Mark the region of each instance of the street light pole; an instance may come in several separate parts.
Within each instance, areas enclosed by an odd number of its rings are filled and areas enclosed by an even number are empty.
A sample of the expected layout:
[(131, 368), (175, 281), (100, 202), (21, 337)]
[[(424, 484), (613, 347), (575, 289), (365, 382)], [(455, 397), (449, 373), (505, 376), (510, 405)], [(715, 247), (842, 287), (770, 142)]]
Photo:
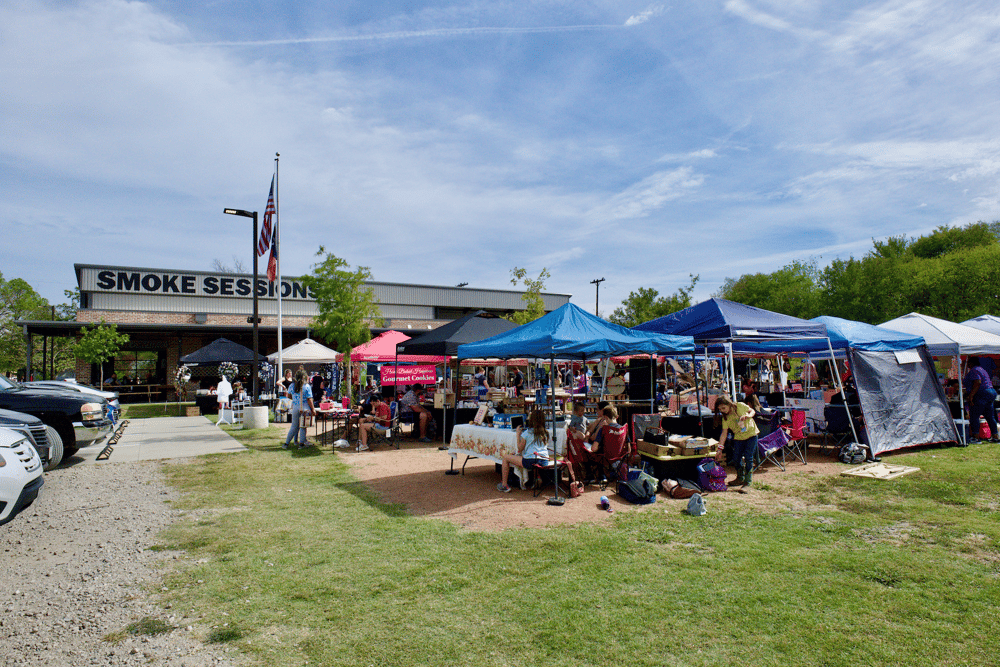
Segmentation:
[(253, 366), (251, 371), (252, 385), (251, 405), (256, 405), (259, 395), (259, 381), (258, 377), (259, 369), (259, 316), (257, 282), (258, 274), (257, 240), (258, 226), (258, 212), (226, 208), (223, 213), (252, 218), (253, 222), (252, 239), (253, 271), (253, 284), (252, 288), (253, 300), (253, 313), (252, 317), (253, 331), (253, 351), (254, 355)]
[(605, 281), (604, 277), (590, 281), (591, 283), (596, 285), (595, 311), (596, 316), (600, 317), (599, 312), (599, 288), (601, 282)]

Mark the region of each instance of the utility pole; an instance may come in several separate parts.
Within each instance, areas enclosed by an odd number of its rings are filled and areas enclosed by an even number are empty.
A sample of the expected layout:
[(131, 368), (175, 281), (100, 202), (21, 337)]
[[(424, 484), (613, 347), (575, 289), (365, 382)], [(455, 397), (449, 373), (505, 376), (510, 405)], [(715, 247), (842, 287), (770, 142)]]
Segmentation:
[(605, 281), (604, 277), (590, 281), (591, 283), (596, 285), (595, 313), (596, 316), (600, 317), (599, 312), (599, 288), (601, 282)]

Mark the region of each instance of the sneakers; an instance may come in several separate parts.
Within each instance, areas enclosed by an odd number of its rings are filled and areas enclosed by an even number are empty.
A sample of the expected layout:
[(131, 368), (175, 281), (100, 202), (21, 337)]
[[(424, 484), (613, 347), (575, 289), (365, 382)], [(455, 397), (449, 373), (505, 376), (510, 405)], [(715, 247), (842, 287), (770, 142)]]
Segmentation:
[(357, 453), (358, 452), (368, 451), (371, 449), (367, 446), (359, 443), (356, 448)]
[(502, 483), (498, 483), (497, 486), (497, 490), (504, 493), (508, 493), (512, 490), (511, 489), (510, 487), (505, 485)]
[(282, 449), (288, 450), (290, 447), (288, 442), (282, 444)]

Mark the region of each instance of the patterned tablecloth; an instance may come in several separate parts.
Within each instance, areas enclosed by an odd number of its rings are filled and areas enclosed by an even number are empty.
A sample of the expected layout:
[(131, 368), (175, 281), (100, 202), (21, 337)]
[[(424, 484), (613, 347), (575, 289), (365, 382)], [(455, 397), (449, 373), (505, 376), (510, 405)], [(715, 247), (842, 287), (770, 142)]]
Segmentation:
[[(508, 429), (501, 429), (466, 424), (455, 426), (450, 441), (448, 453), (455, 460), (460, 453), (472, 457), (490, 459), (500, 464), (504, 453), (517, 454), (516, 431)], [(565, 428), (557, 428), (556, 452), (561, 455), (565, 450)], [(522, 487), (526, 484), (528, 476), (527, 472), (524, 468), (514, 467), (514, 471), (521, 483)]]

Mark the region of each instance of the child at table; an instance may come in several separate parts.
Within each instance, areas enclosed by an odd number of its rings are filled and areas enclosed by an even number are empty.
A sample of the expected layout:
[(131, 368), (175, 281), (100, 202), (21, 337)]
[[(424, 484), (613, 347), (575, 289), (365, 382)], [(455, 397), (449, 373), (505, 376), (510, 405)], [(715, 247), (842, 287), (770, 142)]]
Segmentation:
[(721, 416), (721, 431), (717, 456), (718, 461), (724, 456), (728, 435), (731, 431), (734, 437), (732, 442), (733, 454), (733, 463), (736, 468), (737, 476), (730, 484), (748, 486), (752, 485), (752, 475), (755, 453), (757, 449), (759, 429), (753, 419), (756, 413), (751, 407), (742, 402), (734, 403), (726, 396), (720, 396), (716, 402), (716, 409)]
[(533, 409), (528, 418), (528, 431), (526, 437), (522, 435), (522, 427), (516, 428), (517, 454), (505, 453), (502, 458), (501, 467), (502, 480), (497, 486), (497, 490), (508, 494), (511, 490), (507, 483), (511, 467), (525, 467), (535, 465), (547, 465), (549, 458), (548, 452), (549, 434), (546, 428), (544, 413), (538, 409)]

